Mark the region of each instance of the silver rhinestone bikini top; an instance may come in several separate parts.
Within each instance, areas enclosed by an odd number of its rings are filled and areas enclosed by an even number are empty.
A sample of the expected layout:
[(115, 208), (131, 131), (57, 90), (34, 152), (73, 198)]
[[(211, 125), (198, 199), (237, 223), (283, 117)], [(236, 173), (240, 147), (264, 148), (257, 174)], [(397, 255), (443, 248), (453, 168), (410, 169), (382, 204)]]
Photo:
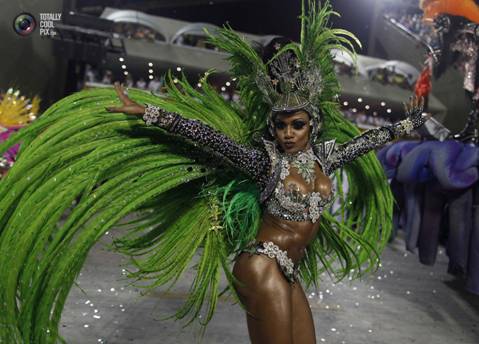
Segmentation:
[(326, 198), (322, 196), (319, 192), (312, 192), (305, 194), (301, 193), (297, 185), (292, 183), (285, 187), (284, 181), (290, 172), (290, 166), (296, 167), (299, 173), (308, 184), (314, 183), (315, 179), (315, 170), (316, 158), (311, 148), (306, 151), (300, 152), (294, 155), (280, 154), (278, 156), (281, 167), (280, 179), (278, 180), (273, 193), (266, 203), (266, 208), (269, 213), (287, 220), (294, 221), (306, 221), (310, 220), (314, 223), (318, 220), (324, 208), (330, 204), (333, 198), (333, 192)]

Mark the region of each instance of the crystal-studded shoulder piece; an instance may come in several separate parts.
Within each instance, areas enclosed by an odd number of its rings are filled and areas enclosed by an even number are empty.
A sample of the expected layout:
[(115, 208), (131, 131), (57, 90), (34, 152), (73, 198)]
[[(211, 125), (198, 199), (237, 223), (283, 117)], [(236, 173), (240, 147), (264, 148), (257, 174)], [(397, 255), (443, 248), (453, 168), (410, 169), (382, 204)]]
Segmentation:
[(335, 150), (336, 146), (336, 139), (324, 141), (314, 144), (314, 149), (318, 158), (323, 171), (326, 175), (330, 175), (332, 171), (330, 171), (331, 159), (332, 155)]
[(276, 146), (275, 142), (264, 139), (262, 139), (263, 145), (268, 155), (270, 161), (271, 173), (277, 165), (279, 161), (279, 152)]

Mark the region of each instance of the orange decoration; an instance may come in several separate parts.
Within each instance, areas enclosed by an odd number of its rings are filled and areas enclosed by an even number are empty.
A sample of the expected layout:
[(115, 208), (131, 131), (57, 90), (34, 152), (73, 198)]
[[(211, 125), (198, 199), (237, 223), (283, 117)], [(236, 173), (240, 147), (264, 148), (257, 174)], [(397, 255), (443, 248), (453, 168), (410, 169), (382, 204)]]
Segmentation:
[(428, 96), (431, 91), (432, 87), (431, 76), (431, 72), (430, 68), (426, 66), (421, 73), (415, 85), (415, 94), (417, 97), (421, 97), (425, 98)]
[(461, 16), (466, 18), (475, 23), (479, 23), (479, 6), (472, 0), (420, 0), (420, 6), (424, 13), (424, 21), (433, 21), (438, 15), (443, 14), (448, 14), (456, 16)]

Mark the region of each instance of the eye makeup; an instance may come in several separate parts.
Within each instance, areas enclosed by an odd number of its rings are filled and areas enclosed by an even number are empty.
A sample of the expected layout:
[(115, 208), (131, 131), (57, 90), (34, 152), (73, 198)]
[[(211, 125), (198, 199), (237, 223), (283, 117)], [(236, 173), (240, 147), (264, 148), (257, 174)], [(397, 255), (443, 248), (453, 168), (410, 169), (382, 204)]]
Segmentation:
[(293, 127), (295, 130), (299, 130), (303, 128), (306, 124), (307, 123), (302, 120), (297, 120), (293, 121)]
[(307, 123), (307, 122), (302, 119), (296, 119), (291, 122), (287, 124), (284, 122), (280, 120), (278, 120), (274, 122), (275, 128), (280, 130), (284, 129), (289, 125), (291, 125), (294, 130), (300, 130), (304, 128)]

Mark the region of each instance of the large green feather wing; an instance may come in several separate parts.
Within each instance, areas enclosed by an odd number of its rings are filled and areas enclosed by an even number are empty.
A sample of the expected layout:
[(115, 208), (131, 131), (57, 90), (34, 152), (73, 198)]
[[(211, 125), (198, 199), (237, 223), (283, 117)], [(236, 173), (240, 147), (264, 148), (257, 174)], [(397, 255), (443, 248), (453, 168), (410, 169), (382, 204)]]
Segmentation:
[[(117, 102), (116, 93), (109, 89), (83, 91), (61, 100), (48, 109), (39, 119), (0, 145), (0, 152), (17, 142), (22, 142), (18, 159), (6, 177), (0, 181), (0, 248), (3, 253), (0, 257), (0, 302), (3, 306), (0, 315), (0, 338), (9, 343), (54, 343), (58, 337), (58, 325), (64, 303), (90, 249), (103, 235), (127, 215), (136, 212), (137, 219), (129, 223), (127, 235), (116, 243), (116, 249), (132, 256), (136, 269), (131, 274), (132, 278), (149, 281), (148, 288), (174, 282), (187, 267), (194, 254), (201, 248), (200, 262), (190, 295), (176, 316), (192, 320), (204, 309), (207, 323), (211, 317), (218, 297), (219, 272), (229, 265), (228, 257), (234, 245), (228, 243), (223, 227), (222, 209), (228, 195), (219, 194), (238, 174), (226, 167), (217, 170), (201, 163), (201, 150), (157, 128), (145, 126), (142, 121), (131, 116), (106, 113), (105, 108)], [(246, 127), (232, 108), (205, 83), (203, 93), (198, 93), (185, 82), (181, 81), (182, 92), (171, 85), (169, 98), (161, 98), (131, 89), (130, 96), (138, 102), (154, 104), (203, 121), (241, 142), (247, 134)], [(258, 224), (259, 210), (250, 223)], [(69, 217), (60, 221), (65, 212)], [(235, 190), (240, 191), (242, 183)]]

